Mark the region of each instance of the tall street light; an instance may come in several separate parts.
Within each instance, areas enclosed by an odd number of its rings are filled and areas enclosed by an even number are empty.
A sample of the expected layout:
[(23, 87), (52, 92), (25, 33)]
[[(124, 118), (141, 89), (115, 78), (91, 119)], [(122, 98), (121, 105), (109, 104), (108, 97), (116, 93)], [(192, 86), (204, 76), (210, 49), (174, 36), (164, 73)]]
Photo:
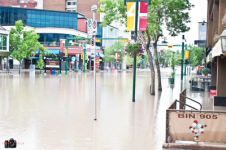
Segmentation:
[(185, 39), (183, 34), (182, 36), (182, 57), (181, 70), (181, 80), (183, 80), (183, 70), (184, 56), (184, 45)]

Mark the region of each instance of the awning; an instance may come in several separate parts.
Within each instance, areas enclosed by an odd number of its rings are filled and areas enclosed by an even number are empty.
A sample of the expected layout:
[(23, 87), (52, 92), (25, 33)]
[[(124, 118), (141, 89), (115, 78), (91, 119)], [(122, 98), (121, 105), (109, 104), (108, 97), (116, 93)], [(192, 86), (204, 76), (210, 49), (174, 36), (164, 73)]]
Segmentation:
[(10, 52), (8, 51), (4, 51), (0, 50), (0, 56), (9, 56), (10, 54)]
[[(104, 57), (104, 54), (102, 53), (96, 53), (96, 57), (98, 55), (100, 57)], [(89, 56), (91, 56), (91, 52), (87, 52), (85, 53)]]
[(48, 52), (52, 52), (50, 53), (53, 54), (59, 55), (60, 53), (60, 49), (48, 49)]
[(39, 54), (40, 50), (36, 51), (35, 55), (36, 54)]
[(219, 39), (217, 43), (215, 45), (212, 50), (212, 58), (214, 58), (214, 57), (222, 55), (223, 53), (222, 54), (221, 40)]
[(209, 52), (208, 57), (207, 55), (206, 61), (208, 62), (212, 61), (212, 52), (213, 51)]

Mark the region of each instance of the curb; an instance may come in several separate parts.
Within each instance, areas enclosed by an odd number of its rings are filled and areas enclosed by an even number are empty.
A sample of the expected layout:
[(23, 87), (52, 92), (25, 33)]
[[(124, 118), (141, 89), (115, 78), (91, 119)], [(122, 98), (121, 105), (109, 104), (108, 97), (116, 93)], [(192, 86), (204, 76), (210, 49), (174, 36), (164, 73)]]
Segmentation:
[(226, 145), (206, 145), (192, 144), (188, 144), (172, 143), (164, 143), (162, 147), (168, 149), (166, 148), (181, 149), (190, 149), (195, 150), (193, 149), (198, 150), (224, 150), (226, 149)]

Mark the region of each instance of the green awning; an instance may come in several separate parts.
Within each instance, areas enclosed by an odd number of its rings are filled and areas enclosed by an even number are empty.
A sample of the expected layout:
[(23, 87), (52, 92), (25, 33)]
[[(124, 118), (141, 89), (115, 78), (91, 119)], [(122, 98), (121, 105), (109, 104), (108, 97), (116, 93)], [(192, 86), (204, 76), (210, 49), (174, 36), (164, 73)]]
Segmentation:
[(9, 56), (10, 54), (10, 52), (8, 51), (1, 51), (0, 49), (0, 56)]

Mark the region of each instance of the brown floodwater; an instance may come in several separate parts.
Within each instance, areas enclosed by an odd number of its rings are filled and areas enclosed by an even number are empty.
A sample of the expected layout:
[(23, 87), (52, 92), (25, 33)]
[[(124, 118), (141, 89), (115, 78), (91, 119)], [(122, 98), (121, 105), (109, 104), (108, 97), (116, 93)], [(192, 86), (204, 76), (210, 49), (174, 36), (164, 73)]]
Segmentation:
[[(164, 142), (165, 134), (165, 122), (166, 110), (174, 100), (179, 98), (179, 94), (181, 90), (180, 75), (176, 76), (175, 84), (173, 88), (168, 84), (168, 73), (162, 73), (162, 80), (163, 92), (156, 92), (155, 96), (150, 96), (150, 72), (137, 72), (136, 87), (136, 102), (132, 103), (132, 72), (105, 72), (97, 73), (96, 80), (97, 94), (96, 98), (97, 116), (97, 121), (94, 121), (94, 81), (93, 72), (85, 73), (81, 73), (69, 72), (67, 76), (63, 74), (60, 76), (49, 75), (29, 74), (29, 72), (24, 72), (20, 75), (16, 72), (10, 75), (0, 75), (0, 150), (4, 147), (3, 141), (13, 138), (17, 141), (17, 149), (22, 150), (123, 150), (160, 150)], [(204, 93), (190, 92), (188, 81), (189, 77), (185, 77), (184, 86), (188, 89), (187, 95), (201, 102), (205, 109), (211, 108), (208, 95)]]

